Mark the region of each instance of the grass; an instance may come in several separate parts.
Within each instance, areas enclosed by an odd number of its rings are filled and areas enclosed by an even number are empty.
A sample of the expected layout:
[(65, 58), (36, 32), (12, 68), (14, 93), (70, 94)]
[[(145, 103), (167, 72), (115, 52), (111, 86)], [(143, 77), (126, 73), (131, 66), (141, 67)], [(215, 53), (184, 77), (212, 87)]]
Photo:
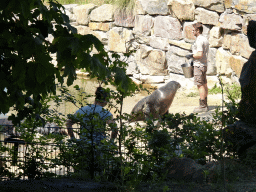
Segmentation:
[[(239, 84), (235, 83), (232, 84), (228, 84), (224, 85), (224, 94), (227, 94), (231, 96), (231, 98), (236, 99), (234, 100), (239, 99), (241, 98), (241, 88)], [(216, 84), (212, 87), (214, 88), (209, 89), (208, 92), (209, 95), (220, 94), (222, 93), (222, 90), (220, 86), (216, 86), (218, 85)], [(198, 90), (197, 92), (190, 92), (188, 95), (187, 93), (187, 97), (195, 97), (199, 96)]]

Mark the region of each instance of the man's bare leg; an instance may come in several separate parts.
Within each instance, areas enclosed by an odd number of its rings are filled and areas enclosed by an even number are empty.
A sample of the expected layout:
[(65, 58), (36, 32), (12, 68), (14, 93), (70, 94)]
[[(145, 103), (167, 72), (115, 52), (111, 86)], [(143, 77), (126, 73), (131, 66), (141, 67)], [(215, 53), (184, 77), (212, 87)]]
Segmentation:
[(200, 99), (203, 100), (206, 98), (207, 98), (208, 92), (208, 88), (207, 83), (203, 85), (197, 85), (199, 92)]
[(199, 91), (200, 98), (199, 103), (199, 107), (196, 107), (194, 110), (195, 113), (204, 112), (208, 111), (207, 98), (208, 92), (208, 88), (207, 83), (203, 85), (199, 85), (197, 86)]

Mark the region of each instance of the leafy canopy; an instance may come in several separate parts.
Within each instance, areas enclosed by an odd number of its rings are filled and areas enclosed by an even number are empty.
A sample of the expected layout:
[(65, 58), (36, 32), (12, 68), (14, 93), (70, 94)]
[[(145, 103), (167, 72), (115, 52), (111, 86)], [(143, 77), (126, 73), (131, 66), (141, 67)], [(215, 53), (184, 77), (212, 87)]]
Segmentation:
[[(70, 25), (68, 16), (65, 13), (64, 7), (56, 1), (52, 0), (48, 2), (49, 6), (45, 7), (43, 0), (0, 0), (0, 22), (1, 26), (0, 31), (0, 82), (0, 113), (7, 113), (13, 106), (18, 112), (18, 118), (13, 116), (11, 119), (18, 121), (32, 114), (33, 109), (40, 108), (40, 101), (49, 94), (56, 94), (56, 78), (62, 85), (66, 76), (67, 78), (67, 86), (71, 85), (76, 77), (75, 69), (85, 68), (90, 74), (92, 78), (95, 77), (102, 81), (106, 80), (116, 86), (118, 91), (124, 95), (135, 90), (135, 86), (125, 72), (125, 64), (116, 58), (115, 62), (111, 61), (101, 42), (94, 35), (83, 35), (77, 34), (77, 30)], [(55, 67), (52, 63), (51, 54), (57, 54), (57, 66)], [(47, 39), (49, 33), (54, 37), (52, 43)], [(94, 55), (92, 52), (93, 47), (98, 51)], [(64, 74), (59, 73), (64, 67)], [(26, 103), (30, 104), (28, 108)]]

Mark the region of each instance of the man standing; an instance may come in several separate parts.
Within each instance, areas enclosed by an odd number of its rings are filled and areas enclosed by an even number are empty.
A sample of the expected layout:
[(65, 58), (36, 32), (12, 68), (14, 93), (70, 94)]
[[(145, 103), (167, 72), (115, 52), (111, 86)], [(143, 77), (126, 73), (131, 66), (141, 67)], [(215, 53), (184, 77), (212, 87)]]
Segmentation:
[(207, 39), (207, 38), (202, 35), (203, 30), (203, 26), (202, 23), (198, 22), (194, 24), (193, 23), (193, 28), (192, 32), (196, 39), (193, 45), (192, 46), (192, 54), (186, 55), (186, 58), (193, 58), (194, 68), (194, 84), (197, 85), (199, 92), (200, 97), (199, 102), (199, 107), (194, 108), (194, 113), (207, 112), (208, 110), (207, 97), (208, 93), (208, 89), (206, 76), (207, 66), (207, 59), (209, 48), (209, 43)]

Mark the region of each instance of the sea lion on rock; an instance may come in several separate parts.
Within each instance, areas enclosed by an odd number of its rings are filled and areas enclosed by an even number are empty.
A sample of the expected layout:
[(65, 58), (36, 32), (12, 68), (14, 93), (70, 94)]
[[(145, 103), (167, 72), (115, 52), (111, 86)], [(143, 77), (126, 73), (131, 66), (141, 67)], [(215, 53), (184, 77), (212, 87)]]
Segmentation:
[(132, 114), (131, 122), (134, 121), (141, 121), (151, 116), (154, 118), (158, 118), (166, 113), (171, 105), (177, 90), (182, 86), (177, 82), (175, 81), (170, 81), (165, 85), (156, 90), (150, 95), (142, 99), (136, 104), (132, 110), (131, 114)]

